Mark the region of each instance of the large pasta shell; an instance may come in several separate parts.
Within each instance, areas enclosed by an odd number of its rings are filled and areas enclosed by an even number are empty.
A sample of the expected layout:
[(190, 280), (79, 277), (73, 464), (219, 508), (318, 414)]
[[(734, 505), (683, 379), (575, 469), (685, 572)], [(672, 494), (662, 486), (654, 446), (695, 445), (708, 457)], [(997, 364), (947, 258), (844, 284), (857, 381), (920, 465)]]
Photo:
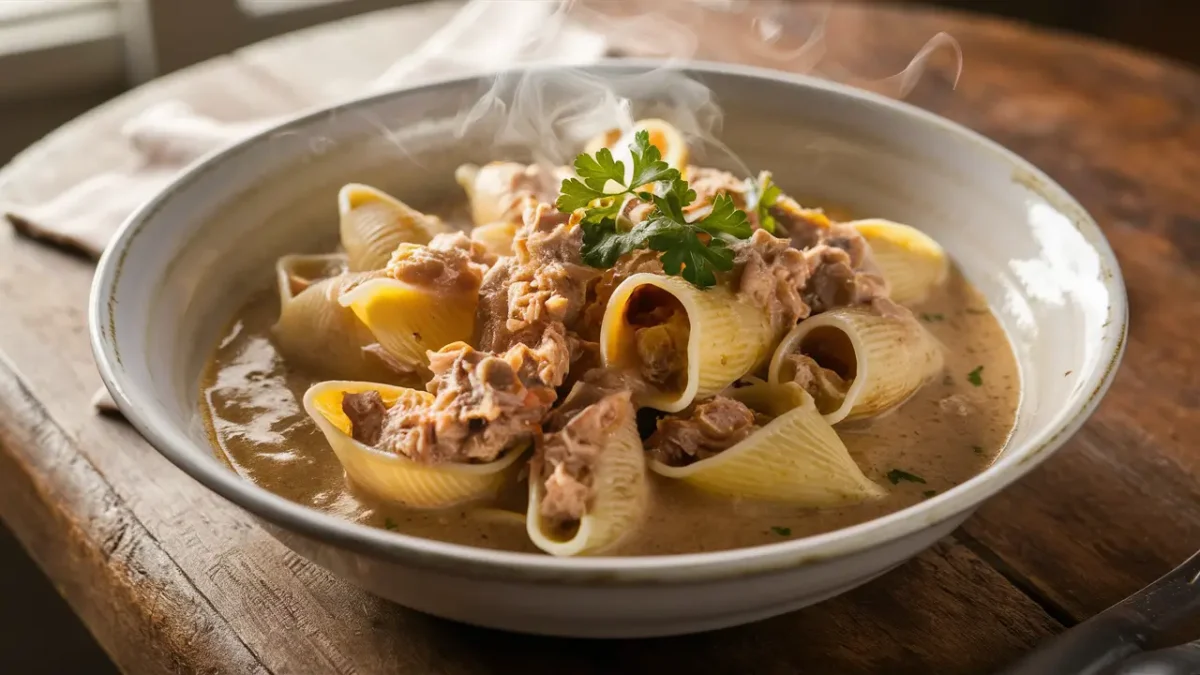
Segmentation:
[(280, 257), (276, 264), (276, 280), (281, 305), (285, 304), (310, 286), (324, 279), (341, 275), (348, 270), (348, 263), (345, 254), (291, 254)]
[(322, 280), (293, 295), (291, 284), (280, 283), (281, 305), (279, 318), (272, 328), (271, 333), (277, 349), (291, 364), (300, 366), (321, 376), (370, 380), (391, 380), (394, 376), (376, 356), (363, 350), (376, 341), (372, 334), (350, 309), (343, 307), (338, 301), (340, 287), (354, 275), (343, 275)]
[(873, 259), (890, 288), (889, 298), (900, 304), (907, 305), (919, 303), (926, 299), (932, 290), (946, 281), (950, 267), (949, 260), (943, 248), (934, 240), (919, 230), (910, 226), (882, 219), (868, 219), (850, 222), (870, 245)]
[(664, 161), (670, 166), (677, 169), (682, 173), (687, 170), (689, 159), (689, 148), (683, 135), (675, 126), (664, 120), (655, 118), (646, 118), (635, 122), (631, 130), (623, 135), (619, 129), (613, 129), (592, 138), (585, 147), (584, 152), (591, 155), (603, 148), (607, 148), (612, 152), (615, 159), (625, 162), (626, 167), (631, 167), (631, 157), (628, 147), (633, 141), (636, 133), (642, 131), (648, 132), (650, 143), (658, 148)]
[(438, 217), (424, 214), (410, 207), (399, 200), (375, 188), (359, 184), (347, 184), (340, 190), (338, 198), (341, 243), (347, 255), (350, 271), (367, 271), (381, 269), (387, 264), (393, 251), (402, 243), (428, 244), (434, 235), (448, 230)]
[(456, 180), (467, 194), (473, 221), (477, 226), (500, 222), (520, 223), (526, 204), (531, 200), (536, 202), (530, 174), (540, 170), (535, 167), (513, 162), (491, 162), (481, 167), (473, 164), (464, 164), (455, 171)]
[(472, 239), (479, 242), (491, 253), (499, 257), (510, 256), (514, 255), (513, 243), (515, 235), (520, 224), (515, 221), (498, 221), (478, 226), (472, 229), (470, 235)]
[(478, 290), (454, 289), (439, 290), (417, 286), (385, 277), (367, 281), (340, 295), (338, 303), (351, 310), (391, 357), (395, 367), (423, 374), (429, 362), (427, 350), (436, 351), (454, 341), (469, 341), (474, 330)]
[(878, 415), (904, 402), (943, 367), (942, 347), (911, 314), (882, 315), (863, 307), (844, 307), (825, 312), (803, 320), (784, 337), (775, 352), (768, 373), (770, 383), (790, 382), (794, 378), (786, 357), (795, 352), (811, 355), (821, 364), (823, 357), (837, 362), (836, 372), (851, 381), (846, 395), (836, 408), (820, 410), (830, 424)]
[(441, 508), (468, 501), (493, 496), (505, 480), (505, 470), (512, 466), (523, 452), (525, 448), (512, 449), (495, 461), (484, 464), (420, 464), (400, 455), (382, 451), (356, 441), (350, 436), (351, 424), (341, 407), (344, 394), (376, 390), (389, 408), (402, 400), (418, 403), (430, 403), (434, 396), (424, 391), (367, 382), (341, 381), (327, 381), (312, 385), (304, 396), (304, 408), (320, 429), (352, 482), (378, 498), (400, 503), (413, 508)]
[(636, 425), (635, 411), (627, 401), (619, 418), (614, 424), (593, 468), (593, 495), (588, 509), (575, 529), (566, 538), (555, 532), (540, 515), (541, 502), (544, 495), (544, 477), (531, 473), (526, 527), (531, 540), (541, 550), (556, 556), (594, 555), (611, 549), (635, 529), (643, 517), (648, 503), (649, 493), (644, 450)]
[(812, 397), (795, 383), (781, 385), (761, 384), (730, 390), (727, 395), (774, 419), (739, 443), (712, 457), (681, 467), (672, 467), (653, 459), (649, 465), (653, 471), (667, 477), (682, 480), (699, 488), (729, 496), (782, 502), (811, 507), (822, 507), (859, 502), (884, 496), (887, 492), (864, 475), (832, 427), (817, 410)]
[(744, 375), (755, 370), (769, 359), (775, 335), (766, 312), (760, 308), (738, 300), (732, 291), (721, 285), (703, 290), (678, 277), (649, 273), (631, 275), (615, 289), (607, 304), (602, 322), (600, 344), (602, 361), (606, 367), (637, 371), (638, 358), (634, 337), (635, 327), (627, 321), (627, 311), (636, 291), (643, 286), (652, 286), (666, 292), (678, 301), (686, 314), (690, 326), (686, 353), (687, 364), (684, 385), (668, 390), (650, 386), (636, 394), (636, 404), (668, 412), (680, 411), (697, 399), (717, 393)]

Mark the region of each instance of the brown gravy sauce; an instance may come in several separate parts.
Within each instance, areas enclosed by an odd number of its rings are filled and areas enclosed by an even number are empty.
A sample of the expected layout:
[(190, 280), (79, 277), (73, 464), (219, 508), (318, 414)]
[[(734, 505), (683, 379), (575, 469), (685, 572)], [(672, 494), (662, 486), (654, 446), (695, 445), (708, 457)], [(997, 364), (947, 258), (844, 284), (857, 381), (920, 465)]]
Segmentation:
[[(980, 294), (954, 269), (947, 283), (913, 312), (946, 347), (944, 372), (897, 410), (864, 422), (837, 425), (839, 434), (866, 475), (887, 489), (890, 495), (873, 503), (823, 510), (741, 500), (707, 494), (680, 482), (650, 473), (653, 498), (646, 523), (613, 554), (642, 555), (699, 552), (753, 546), (831, 531), (867, 521), (912, 505), (967, 480), (985, 469), (1003, 449), (1013, 427), (1020, 394), (1019, 374), (1007, 337)], [(526, 534), (524, 524), (526, 487), (513, 476), (495, 500), (436, 511), (412, 510), (375, 500), (352, 487), (325, 440), (301, 405), (304, 391), (317, 380), (288, 366), (272, 345), (268, 332), (278, 315), (278, 301), (273, 290), (259, 293), (237, 313), (202, 377), (201, 409), (217, 452), (239, 475), (287, 499), (360, 523), (427, 538), (487, 548), (538, 553)], [(982, 365), (976, 379), (970, 374)]]

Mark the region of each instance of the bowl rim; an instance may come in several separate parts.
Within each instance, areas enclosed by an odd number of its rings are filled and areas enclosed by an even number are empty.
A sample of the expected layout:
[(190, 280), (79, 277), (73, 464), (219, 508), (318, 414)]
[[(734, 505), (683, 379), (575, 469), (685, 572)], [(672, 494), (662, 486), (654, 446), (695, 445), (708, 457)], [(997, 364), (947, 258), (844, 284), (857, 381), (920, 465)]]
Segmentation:
[[(164, 189), (125, 220), (98, 262), (89, 300), (89, 337), (101, 378), (124, 416), (160, 454), (201, 484), (261, 520), (305, 538), (384, 560), (475, 578), (584, 584), (691, 583), (766, 574), (837, 559), (897, 541), (970, 511), (1039, 465), (1084, 424), (1112, 383), (1125, 348), (1128, 318), (1126, 290), (1114, 252), (1093, 218), (1066, 190), (1028, 161), (981, 134), (924, 109), (860, 89), (799, 74), (751, 66), (695, 60), (605, 59), (584, 66), (524, 65), (438, 79), (302, 111), (194, 162)], [(110, 313), (123, 265), (134, 264), (124, 255), (131, 242), (169, 200), (199, 177), (278, 132), (315, 123), (322, 118), (394, 98), (459, 87), (514, 73), (575, 69), (619, 75), (666, 67), (680, 69), (693, 76), (718, 75), (764, 80), (855, 100), (977, 143), (1034, 180), (1040, 193), (1060, 211), (1069, 211), (1076, 227), (1100, 256), (1109, 298), (1109, 322), (1102, 330), (1099, 360), (1078, 387), (1087, 392), (1061, 413), (1058, 422), (1022, 444), (1010, 447), (987, 469), (947, 491), (909, 507), (849, 527), (794, 540), (714, 552), (644, 556), (568, 558), (486, 549), (438, 541), (361, 525), (288, 500), (203, 457), (211, 448), (201, 447), (168, 421), (147, 413), (150, 397), (119, 364), (114, 341), (116, 313)]]

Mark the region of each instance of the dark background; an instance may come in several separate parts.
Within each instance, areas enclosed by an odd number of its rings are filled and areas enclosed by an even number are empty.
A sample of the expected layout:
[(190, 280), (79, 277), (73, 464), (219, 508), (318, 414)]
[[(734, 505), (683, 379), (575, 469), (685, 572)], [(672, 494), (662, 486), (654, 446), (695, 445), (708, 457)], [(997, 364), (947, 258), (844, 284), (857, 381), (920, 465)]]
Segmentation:
[[(7, 530), (0, 526), (0, 673), (19, 673), (26, 675), (81, 673), (100, 675), (116, 672), (54, 589)], [(1047, 27), (1115, 41), (1200, 67), (1200, 0), (932, 0), (924, 4), (1001, 16)], [(26, 123), (9, 128), (10, 137), (0, 144), (0, 161), (6, 161), (10, 152), (34, 141), (37, 137), (102, 100), (89, 95), (70, 105), (56, 107), (53, 115), (39, 115), (32, 106)], [(919, 4), (914, 0), (907, 0), (901, 4)]]

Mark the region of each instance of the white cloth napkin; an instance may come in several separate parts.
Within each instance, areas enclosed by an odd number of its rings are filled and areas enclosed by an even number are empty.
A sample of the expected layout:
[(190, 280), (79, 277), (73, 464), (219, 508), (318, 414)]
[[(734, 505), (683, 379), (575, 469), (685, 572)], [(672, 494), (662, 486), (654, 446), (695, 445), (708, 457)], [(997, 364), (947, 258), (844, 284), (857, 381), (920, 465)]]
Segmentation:
[[(121, 223), (139, 206), (165, 187), (182, 169), (200, 157), (278, 121), (274, 118), (231, 123), (200, 116), (180, 101), (167, 101), (146, 109), (125, 123), (120, 133), (143, 160), (134, 171), (94, 175), (49, 201), (37, 204), (2, 204), (0, 210), (20, 234), (98, 258)], [(391, 66), (362, 93), (385, 90), (423, 80), (494, 69), (513, 64), (543, 61), (578, 64), (604, 57), (608, 42), (599, 34), (566, 22), (561, 3), (520, 0), (473, 0), (412, 53)]]
[[(134, 170), (94, 175), (48, 201), (36, 204), (0, 204), (0, 210), (17, 232), (32, 239), (63, 247), (96, 260), (124, 220), (137, 208), (160, 191), (194, 160), (276, 122), (275, 118), (226, 123), (197, 114), (186, 103), (170, 100), (147, 108), (124, 123), (120, 133), (142, 160)], [(490, 70), (521, 63), (540, 62), (583, 64), (605, 56), (609, 42), (600, 34), (567, 21), (565, 10), (570, 3), (522, 0), (470, 0), (452, 19), (408, 56), (393, 64), (362, 93), (378, 92), (424, 80)], [(106, 389), (99, 390), (91, 401), (98, 411), (120, 415)]]

